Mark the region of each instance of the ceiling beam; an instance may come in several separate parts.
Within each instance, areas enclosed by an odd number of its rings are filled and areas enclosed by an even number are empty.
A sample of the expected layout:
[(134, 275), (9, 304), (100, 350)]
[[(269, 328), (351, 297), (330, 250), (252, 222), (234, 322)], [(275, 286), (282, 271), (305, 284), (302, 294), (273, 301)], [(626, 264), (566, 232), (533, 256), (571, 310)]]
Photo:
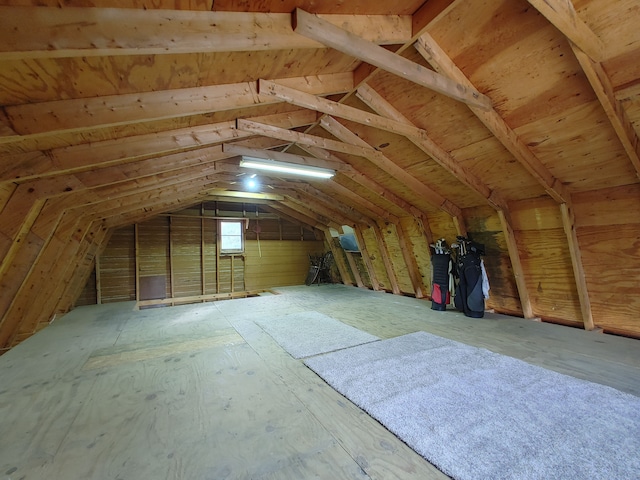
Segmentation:
[[(408, 137), (412, 142), (455, 177), (467, 186), (486, 199), (491, 206), (497, 209), (503, 208), (506, 203), (497, 193), (493, 191), (479, 179), (474, 175), (469, 172), (448, 152), (435, 143), (432, 139), (420, 139), (413, 137)], [(366, 84), (361, 84), (356, 91), (356, 96), (373, 110), (382, 116), (393, 119), (397, 121), (412, 125), (412, 122), (371, 87)]]
[(571, 0), (527, 0), (530, 4), (572, 42), (588, 55), (592, 59), (597, 62), (604, 60), (606, 48), (604, 43), (579, 17), (575, 9)]
[(349, 129), (330, 116), (326, 116), (321, 119), (320, 125), (343, 142), (352, 144), (363, 147), (369, 147), (372, 153), (366, 157), (379, 168), (383, 170), (400, 182), (404, 184), (416, 194), (438, 208), (454, 217), (459, 217), (461, 214), (461, 209), (451, 201), (447, 199), (431, 188), (414, 177), (404, 169), (396, 164), (382, 153), (376, 150)]
[[(296, 198), (304, 199), (308, 205), (314, 205), (310, 208), (315, 209), (316, 205), (328, 212), (337, 212), (338, 216), (333, 218), (343, 221), (348, 219), (350, 223), (343, 223), (346, 225), (354, 226), (358, 224), (363, 225), (371, 225), (374, 221), (372, 218), (356, 209), (341, 202), (337, 199), (310, 185), (302, 184), (291, 189), (300, 196)], [(282, 188), (288, 188), (284, 184)]]
[[(415, 206), (362, 173), (353, 169), (350, 171), (342, 172), (343, 175), (366, 189), (370, 191), (378, 197), (394, 205), (408, 214), (425, 221), (428, 225), (425, 214), (419, 208)], [(301, 146), (306, 151), (319, 158), (336, 158), (334, 155), (327, 151), (317, 147)], [(384, 219), (384, 214), (380, 216)], [(332, 183), (337, 185), (337, 182)]]
[(427, 138), (426, 132), (416, 127), (398, 122), (352, 107), (319, 97), (266, 80), (260, 79), (258, 82), (258, 91), (259, 95), (274, 96), (288, 103), (327, 114), (336, 116), (365, 125), (400, 135), (410, 137)]
[(609, 77), (603, 68), (602, 64), (594, 61), (576, 45), (571, 45), (575, 55), (588, 79), (595, 93), (618, 137), (634, 168), (637, 176), (640, 178), (640, 142), (633, 125), (627, 115), (622, 103), (616, 99), (613, 86)]
[(243, 198), (250, 199), (252, 202), (256, 200), (279, 201), (285, 200), (283, 196), (278, 194), (270, 193), (246, 192), (237, 191), (229, 190), (219, 188), (207, 192), (209, 195), (217, 197)]
[[(223, 122), (214, 124), (142, 135), (54, 149), (45, 154), (39, 153), (22, 162), (21, 156), (0, 156), (0, 184), (4, 181), (25, 181), (35, 177), (39, 178), (91, 170), (106, 166), (116, 165), (209, 147), (225, 141), (236, 140), (251, 137), (251, 133), (239, 131), (235, 128), (235, 122)], [(315, 121), (316, 114), (307, 110), (254, 118), (258, 121), (262, 121), (286, 128), (307, 125)]]
[(294, 11), (292, 20), (294, 31), (344, 53), (354, 57), (451, 98), (479, 108), (486, 109), (491, 108), (492, 103), (490, 99), (476, 90), (460, 84), (445, 76), (426, 68), (337, 26), (299, 8)]
[(366, 215), (371, 218), (379, 217), (391, 223), (398, 223), (400, 218), (396, 216), (372, 202), (340, 184), (334, 181), (326, 184), (326, 188), (331, 190), (338, 196), (346, 199), (357, 207), (360, 211), (364, 210)]
[[(231, 110), (263, 104), (270, 104), (282, 102), (275, 97), (259, 96), (257, 92), (257, 83), (250, 82), (136, 93), (23, 104), (4, 107), (7, 120), (18, 136), (71, 132), (79, 132), (99, 127), (109, 127)], [(274, 82), (312, 94), (325, 96), (351, 91), (354, 86), (352, 72), (279, 79), (273, 79)], [(11, 141), (11, 135), (1, 139), (3, 143)]]
[[(295, 33), (291, 28), (291, 15), (274, 13), (189, 11), (185, 10), (57, 7), (1, 6), (0, 11), (0, 60), (32, 58), (49, 58), (130, 55), (148, 55), (279, 50), (289, 50), (293, 47), (314, 49), (324, 48), (323, 44)], [(376, 44), (393, 44), (404, 43), (411, 38), (411, 17), (388, 15), (321, 15), (325, 21), (342, 26), (352, 33)]]
[(460, 214), (460, 208), (414, 177), (389, 159), (383, 154), (364, 142), (349, 130), (330, 117), (326, 117), (321, 120), (321, 125), (341, 141), (337, 141), (277, 127), (239, 119), (236, 124), (239, 129), (294, 142), (307, 146), (323, 148), (366, 158), (379, 168), (385, 171), (406, 185), (431, 204), (456, 217)]
[[(551, 173), (533, 153), (526, 144), (513, 129), (511, 129), (497, 111), (493, 108), (487, 111), (470, 106), (471, 110), (496, 138), (533, 177), (540, 183), (547, 193), (559, 203), (567, 202), (571, 198), (565, 185), (558, 179), (554, 177)], [(472, 83), (430, 35), (425, 33), (419, 39), (415, 46), (419, 53), (437, 70), (453, 78), (460, 83), (472, 87)]]

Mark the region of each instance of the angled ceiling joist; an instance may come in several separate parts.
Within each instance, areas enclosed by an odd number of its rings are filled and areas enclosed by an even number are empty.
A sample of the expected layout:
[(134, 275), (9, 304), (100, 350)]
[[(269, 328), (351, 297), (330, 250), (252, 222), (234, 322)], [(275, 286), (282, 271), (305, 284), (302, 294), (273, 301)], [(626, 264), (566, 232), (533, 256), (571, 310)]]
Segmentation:
[(422, 138), (426, 137), (426, 132), (416, 127), (398, 122), (345, 105), (312, 95), (266, 80), (260, 79), (258, 82), (258, 93), (261, 95), (272, 96), (288, 103), (326, 114), (340, 117), (352, 121), (400, 135), (410, 137), (415, 137)]
[[(420, 209), (376, 182), (367, 176), (353, 169), (348, 172), (342, 172), (345, 176), (373, 193), (377, 196), (394, 205), (408, 214), (406, 215), (411, 215), (421, 220), (425, 225), (429, 224), (426, 216)], [(308, 152), (316, 157), (329, 159), (337, 157), (327, 151), (317, 147), (307, 146), (302, 145), (301, 147)], [(384, 220), (390, 221), (383, 216)], [(392, 223), (396, 223), (394, 220)]]
[[(0, 144), (19, 139), (25, 141), (25, 136), (66, 132), (80, 132), (98, 127), (115, 126), (230, 110), (262, 104), (276, 103), (281, 101), (273, 97), (258, 96), (256, 82), (245, 82), (240, 83), (135, 93), (24, 104), (4, 107), (7, 120), (19, 137), (15, 138), (8, 136), (0, 139)], [(321, 96), (345, 93), (352, 90), (354, 86), (352, 72), (279, 79), (273, 79), (274, 82), (312, 94)]]
[[(416, 179), (381, 153), (369, 145), (355, 144), (343, 141), (337, 141), (280, 128), (270, 125), (261, 124), (244, 120), (237, 120), (238, 129), (294, 142), (303, 145), (337, 151), (366, 158), (377, 166), (404, 183), (410, 188), (435, 206), (455, 217), (460, 216), (460, 208), (440, 195), (429, 187)], [(328, 118), (322, 121), (324, 127), (330, 129), (332, 124), (334, 132), (330, 132), (335, 135), (339, 130), (345, 134), (347, 129), (333, 119)], [(352, 109), (364, 113), (360, 109)]]
[[(183, 10), (149, 9), (19, 7), (1, 6), (0, 11), (0, 60), (30, 58), (52, 58), (86, 56), (136, 55), (244, 51), (289, 50), (293, 44), (298, 48), (324, 48), (323, 44), (293, 33), (290, 14), (191, 11)], [(353, 33), (377, 44), (396, 44), (406, 42), (411, 36), (411, 20), (410, 16), (360, 15), (323, 15), (326, 21), (344, 26)]]
[(389, 159), (382, 153), (374, 149), (354, 133), (331, 117), (326, 115), (321, 121), (321, 126), (338, 138), (344, 142), (365, 148), (368, 147), (372, 153), (366, 157), (380, 168), (384, 170), (396, 179), (400, 181), (417, 194), (424, 198), (430, 203), (444, 211), (453, 217), (461, 217), (461, 209), (452, 202), (421, 182)]
[(482, 109), (490, 109), (492, 104), (490, 99), (476, 90), (460, 84), (451, 79), (439, 74), (366, 40), (359, 36), (338, 27), (316, 16), (298, 8), (293, 12), (293, 23), (294, 31), (328, 46), (423, 86), (454, 99)]
[[(462, 166), (446, 151), (430, 139), (418, 139), (414, 137), (408, 137), (412, 142), (460, 181), (485, 198), (491, 206), (497, 209), (503, 208), (506, 203), (497, 192), (493, 191), (474, 175), (471, 174)], [(367, 84), (362, 84), (357, 88), (356, 96), (380, 115), (408, 124), (412, 124), (410, 120), (394, 107), (385, 99)]]
[(572, 43), (573, 51), (589, 81), (594, 91), (630, 160), (636, 172), (636, 174), (640, 179), (640, 140), (635, 130), (624, 109), (622, 102), (616, 99), (613, 87), (609, 77), (600, 63), (594, 61), (578, 47)]
[(394, 224), (399, 222), (399, 218), (391, 213), (357, 194), (351, 190), (336, 182), (332, 182), (326, 186), (327, 188), (335, 192), (338, 197), (344, 198), (356, 206), (358, 210), (366, 212), (365, 214), (370, 217), (373, 218), (379, 217)]
[[(41, 178), (47, 176), (86, 171), (102, 167), (116, 165), (209, 147), (230, 140), (239, 140), (252, 136), (235, 129), (235, 122), (221, 122), (215, 124), (156, 133), (60, 148), (50, 150), (46, 155), (39, 153), (21, 164), (22, 168), (16, 164), (16, 156), (8, 156), (0, 158), (0, 181), (21, 181), (36, 177)], [(299, 111), (254, 118), (256, 120), (287, 128), (307, 125), (314, 122), (317, 114), (308, 110)], [(192, 154), (185, 154), (187, 158)]]
[[(526, 144), (506, 123), (499, 113), (494, 109), (485, 110), (470, 106), (469, 107), (478, 118), (504, 146), (542, 186), (547, 192), (552, 197), (560, 204), (569, 200), (569, 193), (565, 186), (556, 178), (551, 173), (533, 153)], [(415, 46), (418, 51), (435, 69), (452, 78), (458, 82), (471, 88), (473, 87), (472, 83), (430, 35), (425, 33), (419, 39)]]
[(580, 19), (575, 9), (571, 0), (528, 0), (528, 2), (573, 43), (576, 45), (592, 59), (598, 62), (603, 60), (606, 55), (604, 42)]
[[(373, 223), (372, 219), (359, 211), (344, 204), (338, 201), (333, 197), (309, 185), (298, 185), (289, 191), (295, 192), (293, 197), (288, 197), (297, 200), (304, 200), (309, 208), (322, 214), (333, 214), (335, 219), (339, 220), (345, 225), (354, 225), (358, 224), (369, 225)], [(283, 189), (282, 191), (287, 191), (288, 187), (284, 184), (280, 186), (276, 186), (276, 191)]]

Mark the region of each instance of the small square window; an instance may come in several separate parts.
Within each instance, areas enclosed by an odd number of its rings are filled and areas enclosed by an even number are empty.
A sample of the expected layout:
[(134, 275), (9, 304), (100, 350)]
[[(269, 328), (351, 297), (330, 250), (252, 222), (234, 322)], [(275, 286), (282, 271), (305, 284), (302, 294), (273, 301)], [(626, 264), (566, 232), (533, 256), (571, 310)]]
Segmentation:
[(220, 249), (221, 253), (242, 253), (244, 250), (243, 223), (242, 221), (225, 221), (220, 221), (220, 237), (221, 245)]

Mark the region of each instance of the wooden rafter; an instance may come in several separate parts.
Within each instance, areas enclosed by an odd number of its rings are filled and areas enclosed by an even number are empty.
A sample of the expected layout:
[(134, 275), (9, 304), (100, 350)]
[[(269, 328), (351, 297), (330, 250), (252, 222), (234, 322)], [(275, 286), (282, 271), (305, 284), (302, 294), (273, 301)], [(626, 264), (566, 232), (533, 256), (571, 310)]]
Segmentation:
[(461, 216), (461, 209), (456, 205), (414, 177), (385, 156), (383, 153), (376, 150), (354, 133), (331, 117), (326, 116), (321, 119), (320, 125), (343, 142), (362, 147), (367, 149), (367, 158), (377, 166), (393, 176), (398, 180), (402, 182), (415, 193), (430, 203), (454, 217)]
[(338, 199), (310, 185), (304, 185), (297, 190), (304, 195), (308, 202), (317, 202), (329, 209), (338, 212), (346, 218), (350, 219), (354, 228), (360, 225), (370, 225), (375, 221), (367, 212), (363, 212), (359, 209), (351, 206), (339, 201)]
[(287, 189), (283, 187), (276, 187), (274, 191), (283, 195), (288, 200), (296, 203), (326, 218), (331, 219), (339, 225), (346, 225), (353, 228), (360, 223), (366, 224), (367, 220), (361, 215), (354, 212), (348, 212), (336, 205), (335, 202), (326, 203), (320, 199), (315, 198), (303, 191), (296, 189)]
[(592, 59), (596, 61), (601, 61), (605, 58), (606, 52), (605, 44), (579, 17), (575, 9), (571, 0), (529, 0), (527, 1), (572, 42), (577, 45), (583, 51)]
[(357, 241), (362, 257), (363, 262), (368, 273), (372, 288), (375, 292), (380, 290), (380, 284), (370, 255), (360, 227), (353, 230), (357, 240)]
[[(460, 216), (460, 208), (415, 178), (389, 159), (383, 154), (364, 142), (354, 143), (357, 136), (330, 117), (325, 117), (320, 124), (342, 141), (337, 141), (280, 128), (270, 125), (260, 124), (256, 122), (250, 122), (243, 120), (238, 120), (237, 125), (239, 129), (250, 132), (291, 141), (311, 147), (315, 147), (332, 150), (353, 155), (357, 155), (368, 159), (378, 167), (390, 173), (408, 185), (412, 190), (432, 204), (453, 216)], [(349, 141), (343, 140), (348, 136)], [(339, 135), (344, 135), (341, 139)]]
[[(28, 135), (36, 137), (45, 133), (80, 132), (99, 127), (115, 126), (224, 111), (264, 104), (276, 103), (281, 101), (274, 97), (258, 96), (256, 82), (239, 83), (126, 94), (22, 104), (4, 107), (7, 119), (20, 137), (14, 138), (10, 136), (1, 139), (2, 144), (15, 140), (25, 140)], [(348, 72), (327, 75), (274, 79), (274, 82), (315, 95), (330, 95), (348, 92), (353, 89), (353, 73)]]
[[(423, 139), (418, 139), (414, 137), (408, 137), (412, 142), (460, 181), (485, 198), (491, 206), (497, 209), (503, 208), (506, 203), (495, 191), (493, 191), (478, 178), (470, 173), (450, 154), (434, 142), (431, 138)], [(367, 84), (361, 84), (357, 89), (356, 96), (380, 115), (410, 125), (413, 123), (407, 118), (377, 92)]]
[(387, 221), (394, 223), (398, 222), (399, 218), (391, 213), (357, 194), (351, 190), (336, 182), (332, 182), (327, 185), (327, 188), (335, 192), (339, 196), (346, 199), (354, 204), (357, 208), (368, 216), (372, 218), (378, 217), (383, 218)]
[(585, 330), (594, 330), (595, 326), (591, 307), (591, 303), (588, 291), (579, 243), (577, 237), (573, 210), (568, 204), (561, 204), (560, 207), (562, 218), (563, 227), (567, 238), (577, 291), (580, 304), (582, 319)]
[(379, 224), (373, 224), (372, 228), (382, 260), (386, 270), (387, 276), (391, 284), (391, 289), (393, 293), (399, 295), (401, 292), (396, 273), (390, 258), (388, 247), (382, 231)]
[[(470, 106), (471, 110), (496, 138), (522, 165), (559, 204), (569, 200), (569, 193), (561, 181), (554, 177), (513, 129), (509, 126), (495, 109), (484, 110)], [(473, 87), (472, 83), (430, 35), (425, 33), (421, 36), (416, 44), (416, 49), (435, 69), (464, 85)]]
[[(405, 211), (409, 215), (422, 219), (426, 221), (426, 217), (420, 209), (374, 181), (369, 177), (353, 169), (353, 170), (341, 173), (373, 193), (377, 196), (395, 205), (400, 209)], [(326, 159), (336, 158), (334, 155), (327, 151), (317, 147), (305, 146), (303, 144), (302, 148), (318, 158), (328, 158)], [(392, 216), (388, 218), (384, 215), (380, 215), (381, 218), (396, 223)]]
[(259, 95), (273, 96), (278, 98), (285, 102), (329, 115), (335, 116), (400, 135), (411, 137), (426, 138), (427, 134), (424, 130), (373, 114), (371, 114), (362, 110), (319, 97), (266, 80), (261, 79), (258, 83), (258, 91)]
[[(83, 144), (50, 150), (47, 155), (39, 154), (20, 168), (13, 156), (7, 156), (0, 159), (0, 183), (4, 181), (21, 181), (49, 176), (88, 171), (101, 167), (117, 165), (179, 153), (183, 154), (186, 159), (191, 158), (192, 153), (186, 152), (216, 145), (225, 141), (247, 139), (251, 134), (240, 132), (235, 127), (235, 122), (221, 122), (210, 125), (136, 136), (87, 144)], [(307, 110), (254, 118), (256, 120), (287, 128), (307, 125), (315, 121), (316, 114)], [(179, 157), (173, 157), (173, 161), (181, 161)], [(205, 155), (208, 150), (202, 150)]]
[(451, 79), (432, 71), (401, 56), (389, 51), (350, 32), (336, 26), (329, 22), (298, 8), (294, 11), (293, 18), (294, 31), (335, 49), (364, 61), (370, 64), (454, 99), (482, 109), (491, 108), (491, 100), (476, 90), (460, 84)]
[(640, 177), (640, 140), (630, 120), (627, 115), (622, 103), (616, 99), (613, 87), (609, 77), (600, 63), (594, 61), (578, 47), (572, 44), (573, 51), (588, 79), (595, 93), (617, 135), (635, 170), (639, 179)]
[(524, 276), (524, 272), (514, 231), (512, 227), (512, 223), (509, 212), (504, 210), (499, 210), (498, 213), (504, 235), (513, 272), (524, 318), (531, 319), (535, 317), (532, 306), (528, 289)]
[[(53, 58), (83, 56), (148, 55), (213, 52), (287, 50), (294, 44), (297, 48), (324, 48), (322, 44), (294, 33), (291, 28), (290, 14), (218, 12), (154, 9), (16, 7), (2, 6), (0, 10), (0, 60), (28, 58)], [(344, 26), (353, 33), (377, 44), (394, 44), (406, 42), (411, 36), (411, 18), (407, 16), (323, 15), (326, 21)]]

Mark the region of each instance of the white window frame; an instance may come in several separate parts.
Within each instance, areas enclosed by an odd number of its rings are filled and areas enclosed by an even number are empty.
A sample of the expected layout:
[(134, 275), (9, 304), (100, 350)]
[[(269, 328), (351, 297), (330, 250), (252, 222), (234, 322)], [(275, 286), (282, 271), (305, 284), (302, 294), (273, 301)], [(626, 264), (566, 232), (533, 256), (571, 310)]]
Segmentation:
[[(244, 231), (245, 221), (236, 219), (222, 220), (218, 220), (220, 248), (220, 254), (239, 254), (244, 253), (245, 244)], [(223, 232), (225, 224), (237, 224), (240, 232), (240, 235), (230, 235)], [(232, 245), (225, 245), (227, 240), (229, 241), (232, 240)], [(239, 248), (237, 241), (239, 237), (240, 243)]]

